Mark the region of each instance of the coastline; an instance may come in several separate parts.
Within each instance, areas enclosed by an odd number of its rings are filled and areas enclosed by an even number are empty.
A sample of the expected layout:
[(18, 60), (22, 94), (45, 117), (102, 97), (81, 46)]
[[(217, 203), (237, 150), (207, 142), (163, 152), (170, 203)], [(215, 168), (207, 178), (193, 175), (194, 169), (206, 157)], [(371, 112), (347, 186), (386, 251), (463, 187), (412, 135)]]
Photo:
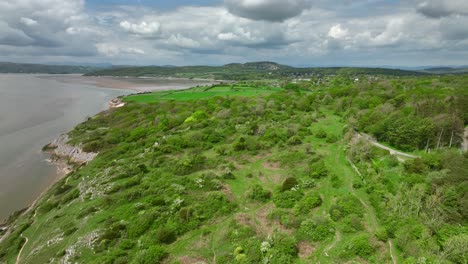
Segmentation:
[(85, 76), (77, 74), (66, 74), (64, 75), (38, 75), (39, 78), (51, 79), (65, 83), (74, 83), (90, 85), (102, 88), (132, 91), (139, 93), (146, 92), (187, 89), (198, 85), (202, 86), (207, 85), (211, 85), (223, 82), (219, 80), (203, 79), (173, 78), (139, 77), (125, 77), (103, 76)]
[[(0, 219), (0, 228), (2, 232), (0, 235), (0, 244), (11, 232), (10, 220), (13, 216), (15, 218), (11, 222), (20, 217), (27, 214), (33, 210), (37, 204), (50, 189), (61, 180), (65, 178), (77, 168), (93, 160), (99, 153), (92, 153), (84, 152), (80, 146), (75, 146), (68, 144), (69, 139), (67, 133), (59, 135), (56, 139), (44, 146), (41, 152), (48, 154), (50, 156), (46, 161), (56, 167), (56, 171), (55, 176), (51, 182), (39, 195), (31, 204), (14, 212), (4, 219)], [(115, 98), (107, 102), (108, 107), (100, 112), (108, 111), (114, 108), (118, 108), (123, 106), (126, 104), (119, 98)]]

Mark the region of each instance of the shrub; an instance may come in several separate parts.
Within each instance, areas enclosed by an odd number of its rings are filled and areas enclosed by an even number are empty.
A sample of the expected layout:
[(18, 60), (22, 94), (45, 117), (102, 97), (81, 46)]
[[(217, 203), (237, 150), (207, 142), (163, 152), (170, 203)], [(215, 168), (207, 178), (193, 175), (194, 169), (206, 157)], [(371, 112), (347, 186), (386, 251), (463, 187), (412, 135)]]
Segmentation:
[(168, 244), (169, 244), (175, 241), (177, 237), (176, 236), (175, 232), (171, 229), (167, 227), (162, 227), (158, 229), (155, 235), (156, 240), (161, 243)]
[(363, 210), (362, 206), (360, 202), (357, 198), (352, 195), (347, 195), (337, 200), (336, 204), (331, 207), (329, 212), (333, 220), (336, 221), (340, 220), (343, 217), (351, 214), (355, 214), (358, 216), (362, 216), (363, 212)]
[(309, 166), (310, 176), (313, 178), (318, 179), (324, 177), (328, 175), (328, 170), (323, 160), (321, 160), (319, 161), (314, 163)]
[(414, 173), (419, 174), (423, 173), (428, 169), (427, 165), (423, 162), (423, 160), (419, 158), (414, 158), (416, 159), (409, 160), (404, 163), (405, 170), (410, 173)]
[(332, 174), (331, 177), (331, 183), (333, 188), (340, 188), (338, 187), (342, 186), (343, 182), (336, 174)]
[(375, 252), (375, 248), (370, 244), (368, 235), (364, 234), (363, 234), (352, 238), (347, 245), (347, 250), (354, 255), (356, 255), (366, 259), (370, 256)]
[(168, 255), (168, 254), (164, 249), (164, 248), (160, 246), (154, 245), (146, 249), (138, 251), (133, 261), (132, 260), (132, 264), (158, 264), (162, 262)]
[(297, 213), (302, 214), (307, 214), (314, 208), (318, 207), (322, 204), (322, 200), (319, 194), (314, 193), (312, 194), (308, 194), (300, 201), (296, 204), (295, 209)]
[(296, 178), (292, 177), (289, 177), (285, 179), (281, 187), (281, 191), (286, 191), (290, 190), (299, 184)]
[(302, 144), (302, 141), (300, 137), (296, 135), (291, 137), (290, 137), (287, 142), (287, 144), (292, 145), (298, 145)]
[(380, 229), (376, 230), (375, 235), (377, 239), (384, 242), (388, 240), (388, 233), (386, 229), (384, 228), (378, 228)]
[(329, 134), (326, 138), (326, 142), (329, 143), (334, 143), (338, 141), (338, 136)]
[(297, 236), (300, 240), (317, 241), (322, 241), (328, 238), (333, 236), (335, 232), (333, 224), (330, 220), (326, 219), (314, 218), (316, 219), (309, 219), (302, 222), (297, 232)]
[(302, 192), (298, 191), (285, 191), (283, 192), (279, 192), (273, 196), (273, 200), (276, 206), (280, 208), (293, 208), (297, 201), (299, 201), (302, 197), (303, 196)]
[(364, 227), (361, 222), (361, 218), (354, 214), (352, 214), (343, 218), (343, 231), (347, 233), (353, 233), (355, 232), (364, 230)]
[(320, 129), (315, 133), (315, 137), (318, 138), (322, 139), (327, 137), (327, 133), (322, 129)]
[(265, 202), (269, 200), (271, 197), (271, 192), (267, 190), (264, 189), (261, 185), (257, 184), (255, 184), (252, 188), (252, 189), (248, 195), (248, 198), (255, 201)]

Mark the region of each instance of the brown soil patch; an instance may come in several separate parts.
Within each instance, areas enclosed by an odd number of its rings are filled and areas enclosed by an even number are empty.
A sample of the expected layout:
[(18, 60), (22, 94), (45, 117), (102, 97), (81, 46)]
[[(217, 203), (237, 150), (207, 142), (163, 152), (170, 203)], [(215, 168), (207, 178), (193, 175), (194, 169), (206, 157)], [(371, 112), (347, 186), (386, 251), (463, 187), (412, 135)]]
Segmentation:
[(246, 213), (241, 213), (236, 215), (236, 219), (239, 223), (244, 225), (251, 226), (259, 236), (260, 235), (266, 236), (272, 234), (274, 230), (278, 230), (285, 233), (289, 234), (293, 231), (286, 228), (276, 221), (273, 222), (268, 219), (268, 216), (273, 209), (274, 209), (274, 205), (270, 204), (260, 208), (256, 211), (254, 216), (250, 215)]
[(315, 250), (315, 248), (311, 245), (306, 242), (301, 242), (298, 244), (299, 256), (301, 258), (306, 258), (310, 256)]
[(221, 190), (227, 197), (229, 201), (234, 201), (236, 198), (232, 192), (232, 191), (229, 185), (223, 185)]
[(279, 170), (281, 166), (279, 162), (273, 162), (267, 161), (262, 164), (265, 169), (274, 170)]
[(208, 262), (204, 259), (200, 257), (182, 256), (183, 257), (179, 257), (178, 260), (181, 264), (207, 264)]

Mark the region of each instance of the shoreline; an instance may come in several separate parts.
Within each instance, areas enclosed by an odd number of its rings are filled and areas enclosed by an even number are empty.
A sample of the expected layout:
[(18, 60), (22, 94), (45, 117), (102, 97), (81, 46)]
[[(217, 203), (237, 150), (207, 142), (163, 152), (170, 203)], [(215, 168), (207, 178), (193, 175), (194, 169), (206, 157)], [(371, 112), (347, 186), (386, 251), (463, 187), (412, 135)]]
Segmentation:
[[(0, 244), (9, 235), (12, 230), (10, 225), (18, 218), (34, 210), (36, 205), (51, 188), (61, 180), (65, 178), (77, 168), (93, 160), (99, 153), (92, 153), (84, 152), (80, 146), (68, 145), (68, 132), (60, 135), (51, 142), (44, 146), (41, 152), (49, 155), (49, 158), (44, 161), (56, 167), (56, 171), (52, 181), (50, 183), (31, 203), (23, 208), (19, 209), (12, 213), (4, 219), (0, 219), (0, 228), (3, 233), (0, 236)], [(115, 98), (107, 102), (107, 108), (100, 112), (108, 111), (114, 108), (118, 108), (123, 106), (126, 104), (119, 98)], [(9, 223), (11, 216), (15, 218)]]
[[(176, 90), (182, 90), (197, 86), (197, 81), (201, 82), (205, 85), (212, 85), (223, 81), (197, 79), (194, 83), (192, 79), (178, 78), (155, 78), (151, 77), (139, 78), (111, 77), (90, 77), (79, 74), (63, 74), (59, 75), (35, 74), (30, 74), (37, 78), (41, 78), (53, 80), (59, 82), (77, 84), (82, 84), (107, 89), (123, 90), (131, 92), (140, 93), (155, 91)], [(30, 204), (11, 213), (0, 221), (0, 227), (2, 231), (0, 235), (0, 242), (8, 235), (10, 228), (8, 221), (11, 217), (18, 217), (26, 214), (33, 210), (40, 199), (58, 182), (69, 175), (75, 168), (70, 160), (68, 155), (58, 155), (46, 147), (66, 135), (69, 131), (60, 135), (54, 140), (48, 144), (40, 151), (50, 155), (46, 161), (56, 167), (55, 173), (51, 176), (51, 181), (46, 187)], [(163, 81), (188, 81), (188, 83), (182, 84), (161, 86), (156, 89), (146, 89), (151, 87), (144, 84), (133, 83), (128, 79), (148, 80), (152, 81), (156, 80)], [(115, 108), (123, 107), (125, 104), (119, 96), (106, 102), (106, 107), (96, 114)], [(71, 146), (69, 148), (71, 154), (75, 149), (79, 153), (84, 153), (79, 147)], [(77, 166), (78, 167), (87, 162), (91, 161), (92, 159), (84, 161), (78, 159)], [(66, 145), (62, 139), (61, 146)]]
[(132, 91), (137, 93), (161, 91), (176, 90), (182, 90), (197, 86), (208, 86), (224, 82), (220, 80), (202, 79), (193, 79), (169, 77), (165, 78), (155, 77), (128, 77), (106, 76), (87, 76), (75, 74), (65, 74), (63, 75), (37, 75), (38, 78), (50, 79), (65, 83), (84, 84), (102, 88)]

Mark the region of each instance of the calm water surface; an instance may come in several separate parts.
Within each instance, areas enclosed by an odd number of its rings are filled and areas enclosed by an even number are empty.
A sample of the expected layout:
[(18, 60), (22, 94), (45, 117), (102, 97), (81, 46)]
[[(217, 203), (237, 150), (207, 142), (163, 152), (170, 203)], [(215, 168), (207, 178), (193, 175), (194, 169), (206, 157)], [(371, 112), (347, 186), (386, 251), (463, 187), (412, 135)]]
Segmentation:
[(59, 82), (48, 78), (41, 78), (31, 75), (9, 74), (0, 74), (0, 222), (13, 212), (27, 206), (39, 196), (56, 178), (56, 167), (46, 162), (47, 156), (41, 152), (41, 148), (62, 133), (69, 131), (77, 124), (89, 117), (105, 109), (109, 100), (118, 96), (129, 93), (130, 91), (101, 88), (90, 85)]

